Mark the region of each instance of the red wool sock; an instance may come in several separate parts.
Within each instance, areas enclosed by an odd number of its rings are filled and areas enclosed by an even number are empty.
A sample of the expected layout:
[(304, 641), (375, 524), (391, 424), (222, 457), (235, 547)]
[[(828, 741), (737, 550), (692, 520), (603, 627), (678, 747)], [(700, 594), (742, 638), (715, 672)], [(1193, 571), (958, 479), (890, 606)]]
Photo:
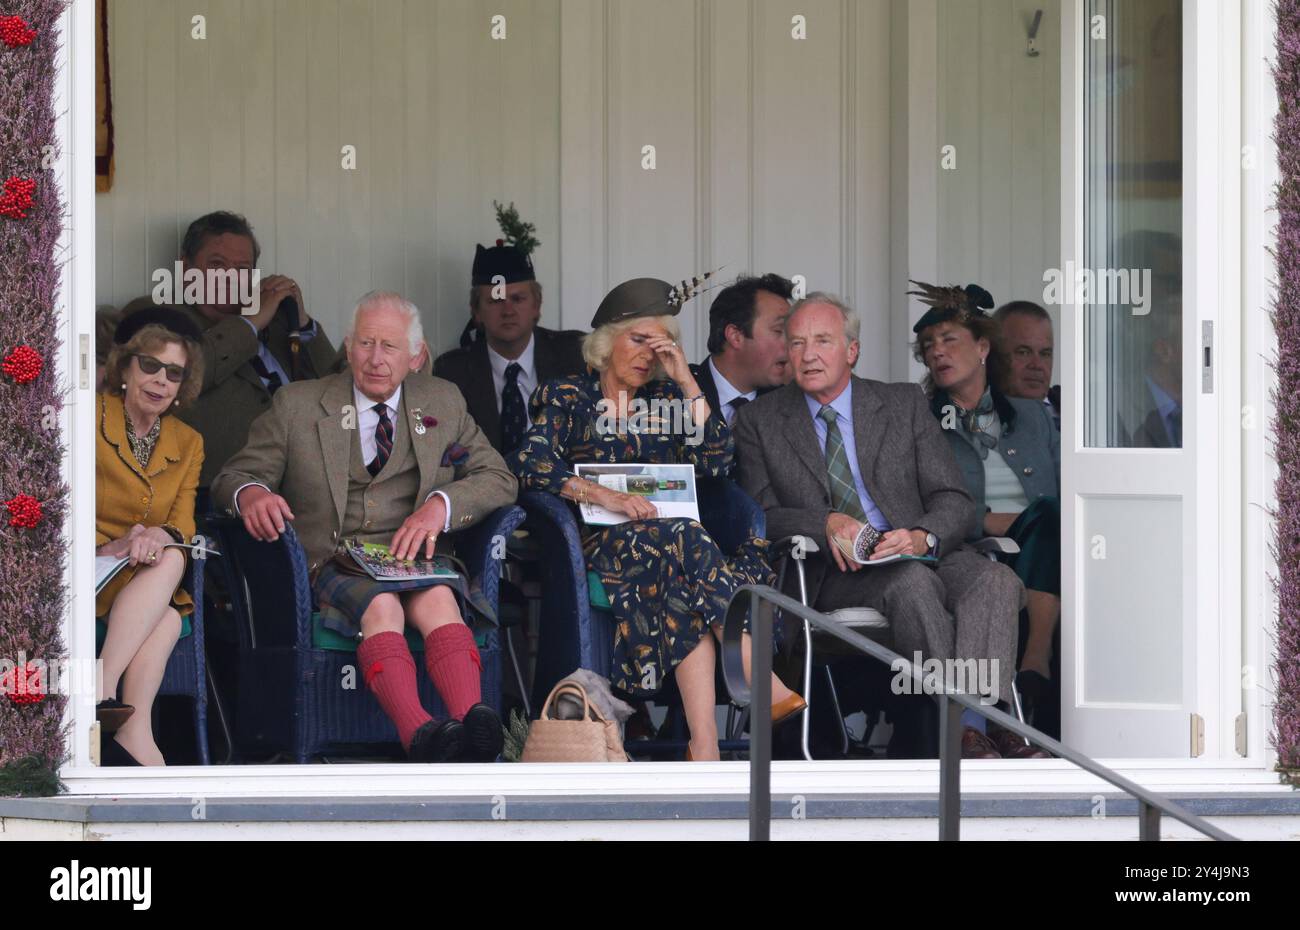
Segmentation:
[(357, 650), (358, 659), (366, 683), (396, 727), (403, 748), (409, 750), (412, 737), (418, 728), (432, 718), (420, 704), (417, 690), (415, 662), (404, 637), (397, 632), (383, 632), (363, 639)]
[(441, 626), (433, 630), (425, 639), (425, 662), (428, 673), (453, 718), (461, 721), (469, 709), (481, 701), (481, 680), (482, 664), (472, 632), (464, 623), (457, 622)]

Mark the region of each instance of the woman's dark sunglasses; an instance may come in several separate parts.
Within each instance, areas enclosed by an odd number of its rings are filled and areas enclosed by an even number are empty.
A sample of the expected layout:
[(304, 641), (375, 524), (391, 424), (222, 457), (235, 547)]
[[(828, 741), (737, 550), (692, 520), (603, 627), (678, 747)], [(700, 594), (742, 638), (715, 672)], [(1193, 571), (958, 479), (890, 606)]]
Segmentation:
[(172, 364), (166, 364), (154, 357), (137, 353), (133, 355), (140, 369), (146, 374), (151, 375), (156, 373), (161, 369), (165, 369), (167, 379), (174, 383), (182, 383), (186, 374), (186, 368)]

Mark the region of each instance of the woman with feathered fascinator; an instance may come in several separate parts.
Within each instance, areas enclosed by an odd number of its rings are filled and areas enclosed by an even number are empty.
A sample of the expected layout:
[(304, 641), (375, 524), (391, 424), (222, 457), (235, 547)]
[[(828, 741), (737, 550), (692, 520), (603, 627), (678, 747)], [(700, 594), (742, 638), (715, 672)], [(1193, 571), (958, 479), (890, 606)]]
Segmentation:
[[(992, 296), (980, 286), (942, 287), (912, 281), (918, 289), (910, 292), (929, 308), (915, 326), (914, 354), (927, 368), (926, 388), (931, 397), (931, 408), (949, 441), (966, 487), (977, 503), (977, 523), (971, 536), (1009, 537), (1019, 545), (1019, 554), (1003, 558), (1025, 585), (1028, 597), (1029, 634), (1015, 683), (1031, 716), (1060, 695), (1052, 676), (1052, 643), (1060, 605), (1059, 434), (1046, 407), (1038, 401), (1004, 396), (995, 386), (1000, 378), (990, 376), (990, 368), (1002, 364), (997, 350), (997, 323), (985, 311), (995, 306)], [(989, 729), (997, 752), (1005, 757), (1025, 758), (1041, 753), (1003, 730)]]
[[(723, 552), (696, 520), (658, 517), (656, 506), (644, 497), (595, 484), (573, 473), (576, 463), (642, 465), (675, 463), (692, 464), (699, 475), (724, 477), (733, 462), (734, 444), (724, 419), (712, 413), (683, 353), (676, 316), (712, 276), (712, 272), (674, 284), (651, 277), (620, 283), (603, 299), (592, 320), (594, 331), (584, 340), (583, 353), (592, 370), (585, 375), (549, 381), (539, 387), (532, 400), (532, 425), (519, 449), (506, 460), (525, 491), (546, 491), (573, 502), (591, 504), (625, 518), (615, 526), (588, 525), (582, 534), (587, 570), (600, 578), (615, 617), (611, 682), (617, 690), (642, 698), (656, 694), (671, 672), (681, 692), (690, 734), (687, 759), (703, 761), (720, 758), (714, 713), (715, 659), (727, 605), (739, 584), (771, 584), (775, 578), (764, 558), (766, 540), (752, 537), (730, 554)], [(772, 676), (773, 721), (790, 718), (807, 704)]]

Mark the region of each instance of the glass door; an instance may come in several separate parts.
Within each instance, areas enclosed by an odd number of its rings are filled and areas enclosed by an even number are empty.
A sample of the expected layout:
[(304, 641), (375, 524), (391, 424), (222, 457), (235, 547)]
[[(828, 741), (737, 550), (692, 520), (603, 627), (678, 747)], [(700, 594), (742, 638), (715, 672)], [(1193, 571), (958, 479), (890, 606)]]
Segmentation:
[(1218, 513), (1197, 504), (1213, 447), (1212, 392), (1203, 393), (1199, 359), (1202, 322), (1214, 318), (1184, 299), (1190, 265), (1188, 201), (1191, 100), (1185, 91), (1192, 73), (1185, 65), (1186, 10), (1181, 0), (1078, 0), (1066, 31), (1073, 53), (1063, 74), (1066, 108), (1067, 196), (1063, 267), (1057, 279), (1063, 311), (1064, 384), (1077, 395), (1067, 399), (1062, 438), (1063, 596), (1062, 645), (1063, 739), (1097, 758), (1184, 758), (1201, 755), (1208, 744), (1206, 692), (1213, 687), (1212, 656), (1198, 641), (1217, 612), (1204, 596), (1201, 572), (1215, 570), (1200, 541), (1216, 533)]

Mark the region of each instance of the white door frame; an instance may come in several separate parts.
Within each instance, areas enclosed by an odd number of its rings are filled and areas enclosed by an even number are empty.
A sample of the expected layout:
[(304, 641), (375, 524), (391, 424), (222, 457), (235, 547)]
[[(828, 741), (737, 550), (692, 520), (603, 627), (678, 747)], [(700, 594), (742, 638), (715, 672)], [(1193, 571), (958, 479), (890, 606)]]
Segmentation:
[[(94, 654), (94, 618), (93, 591), (94, 453), (93, 383), (82, 387), (82, 365), (92, 365), (95, 296), (94, 79), (94, 0), (75, 0), (59, 20), (62, 40), (55, 97), (61, 153), (56, 170), (68, 207), (69, 222), (60, 244), (66, 256), (57, 308), (64, 343), (57, 364), (69, 392), (62, 425), (68, 438), (64, 474), (69, 486), (67, 585), (69, 593), (63, 638), (72, 657)], [(416, 768), (399, 766), (302, 767), (298, 766), (179, 767), (141, 772), (90, 766), (89, 731), (94, 718), (94, 695), (86, 692), (69, 700), (70, 759), (60, 772), (71, 794), (236, 795), (310, 794), (476, 794), (495, 788), (541, 793), (703, 792), (743, 790), (745, 767), (737, 762), (690, 766), (645, 764), (614, 779), (607, 767), (565, 766), (526, 771), (521, 766)], [(1274, 21), (1263, 0), (1245, 0), (1252, 8), (1245, 43), (1246, 107), (1246, 135), (1257, 150), (1261, 171), (1246, 176), (1242, 235), (1245, 245), (1244, 293), (1255, 316), (1245, 320), (1241, 358), (1219, 357), (1218, 384), (1245, 362), (1243, 399), (1257, 411), (1259, 428), (1245, 433), (1246, 508), (1241, 556), (1247, 570), (1241, 596), (1246, 606), (1244, 660), (1262, 670), (1271, 660), (1271, 623), (1277, 612), (1268, 582), (1270, 522), (1259, 508), (1271, 499), (1275, 470), (1267, 453), (1270, 376), (1262, 360), (1275, 344), (1263, 311), (1268, 301), (1266, 212), (1277, 163), (1268, 139), (1274, 94), (1264, 55), (1271, 54)], [(1268, 720), (1263, 688), (1247, 690), (1251, 720), (1249, 757), (1191, 760), (1113, 760), (1107, 763), (1133, 780), (1160, 790), (1258, 790), (1276, 782), (1265, 737)], [(776, 763), (773, 778), (792, 789), (862, 792), (932, 790), (937, 783), (937, 763), (854, 762), (846, 763)], [(1076, 792), (1097, 787), (1096, 780), (1062, 762), (1020, 763), (1004, 761), (964, 765), (970, 790)], [(1074, 149), (1063, 143), (1063, 255), (1076, 254), (1081, 240), (1073, 225), (1080, 166)], [(1063, 0), (1062, 30), (1078, 29), (1083, 0)], [(1235, 488), (1216, 496), (1225, 513), (1240, 513), (1244, 500)], [(1070, 97), (1062, 111), (1066, 136), (1081, 115)], [(1061, 42), (1066, 74), (1078, 52), (1070, 41)], [(1067, 413), (1066, 431), (1077, 430), (1077, 413)], [(1224, 611), (1235, 629), (1235, 603)], [(1224, 672), (1236, 686), (1236, 665)]]

